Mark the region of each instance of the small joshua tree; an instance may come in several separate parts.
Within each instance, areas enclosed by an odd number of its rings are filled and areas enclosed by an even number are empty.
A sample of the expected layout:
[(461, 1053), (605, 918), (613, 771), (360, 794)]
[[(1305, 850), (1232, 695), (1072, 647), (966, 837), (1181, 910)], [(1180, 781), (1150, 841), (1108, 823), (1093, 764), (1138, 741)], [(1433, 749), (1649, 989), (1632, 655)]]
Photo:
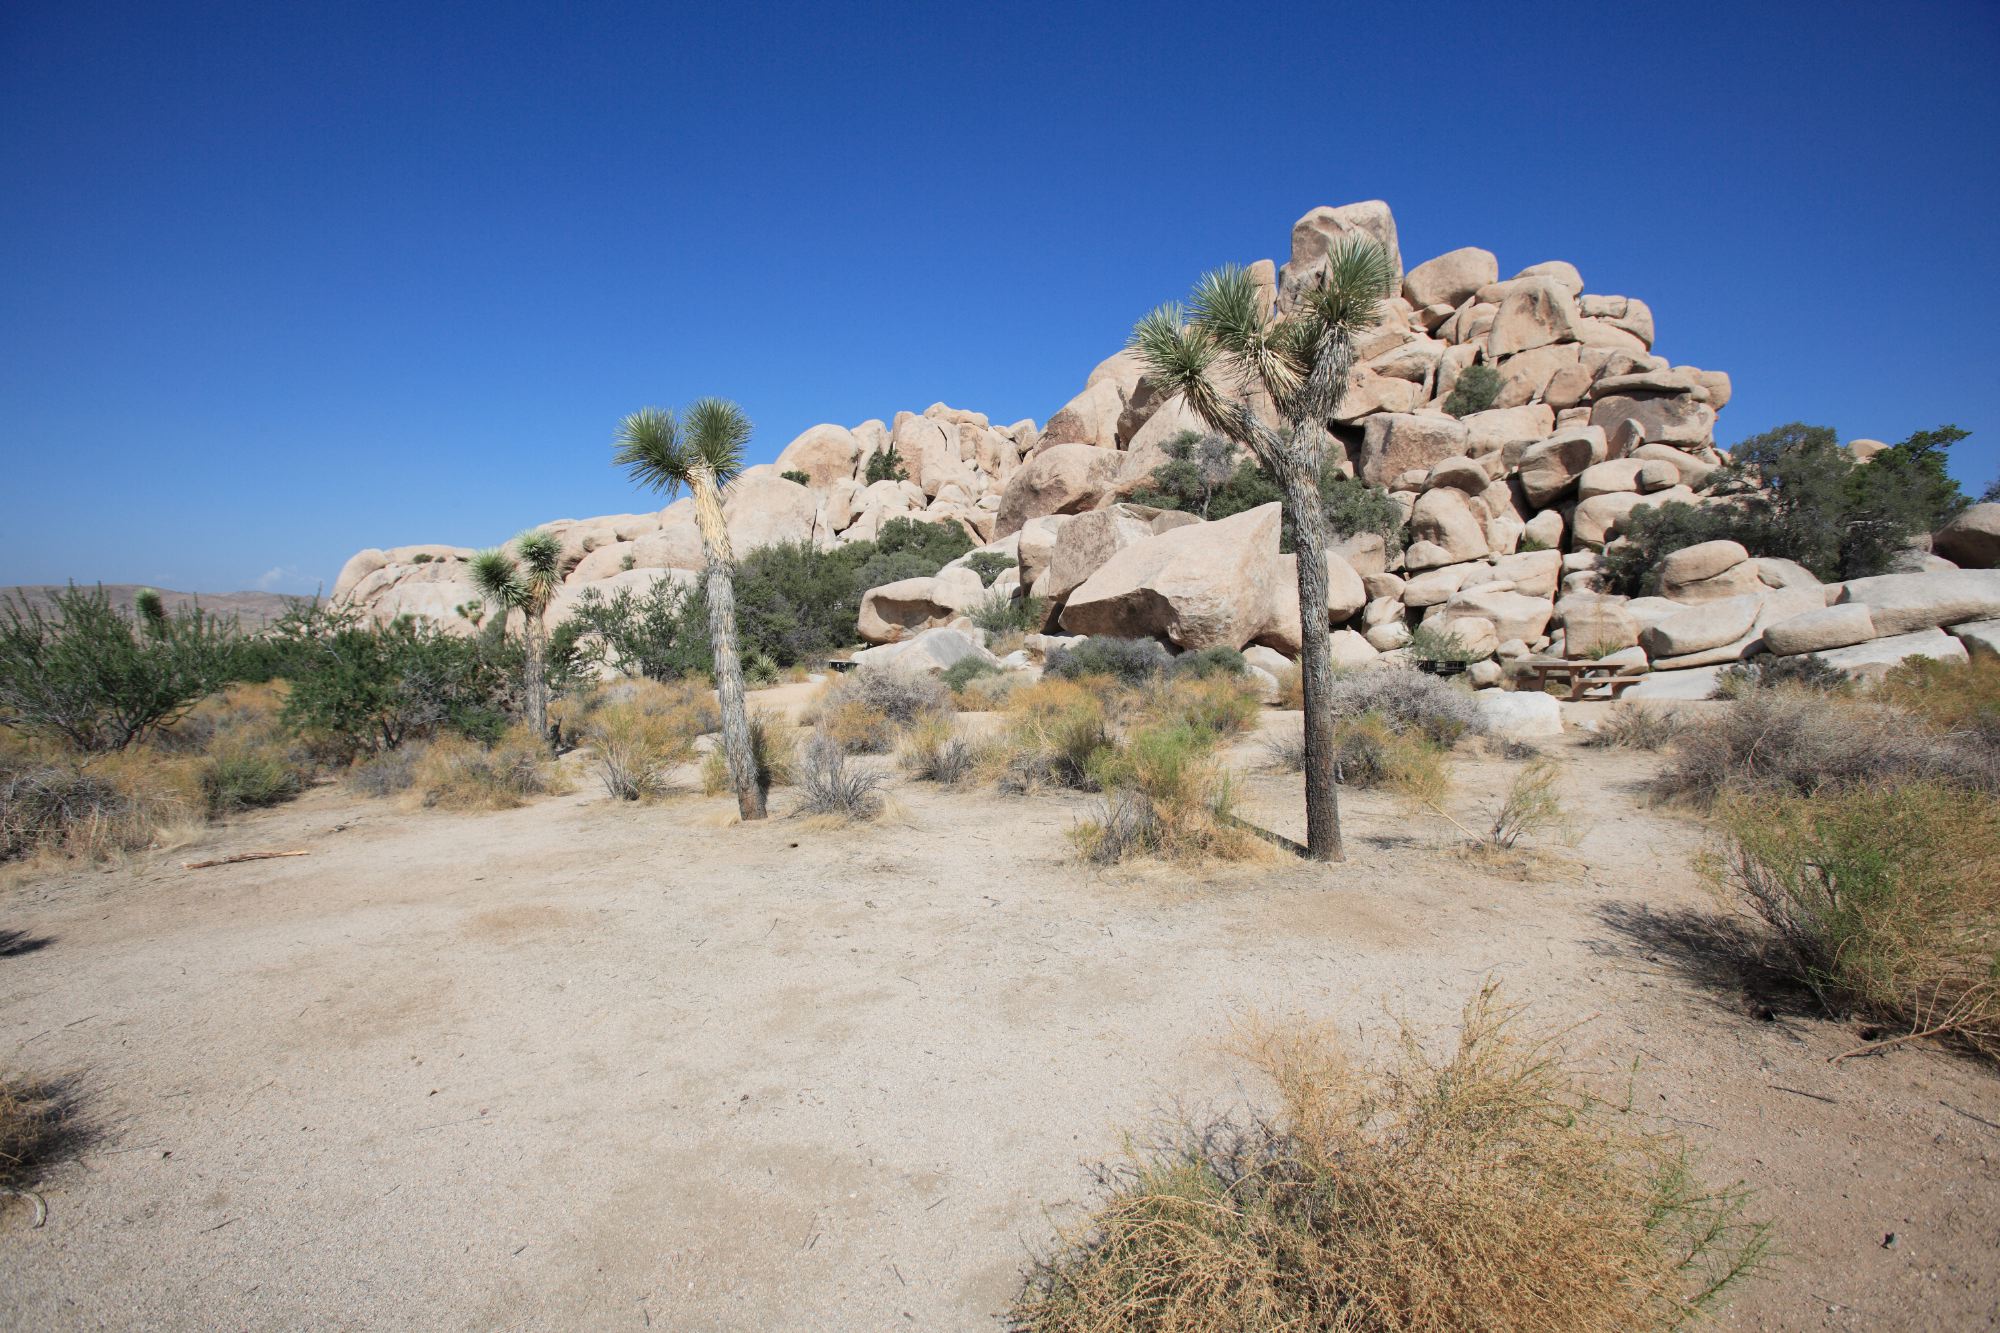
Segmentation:
[[(1334, 679), (1328, 634), (1327, 519), (1319, 482), (1330, 439), (1328, 423), (1343, 398), (1355, 359), (1355, 336), (1377, 323), (1396, 279), (1395, 267), (1380, 244), (1351, 236), (1336, 244), (1313, 285), (1287, 295), (1287, 310), (1272, 309), (1247, 271), (1232, 265), (1202, 277), (1186, 306), (1162, 305), (1136, 325), (1129, 344), (1146, 365), (1150, 379), (1169, 396), (1177, 394), (1209, 428), (1248, 449), (1276, 478), (1294, 534), (1303, 638), (1300, 660), (1304, 694), (1305, 776), (1309, 855), (1318, 860), (1341, 860), (1333, 717), (1327, 703)], [(1264, 421), (1251, 403), (1258, 392), (1268, 396), (1279, 420)]]
[(700, 399), (688, 408), (683, 421), (666, 409), (646, 408), (625, 418), (618, 432), (615, 460), (638, 483), (670, 495), (685, 487), (693, 496), (697, 527), (702, 539), (715, 679), (725, 756), (743, 820), (764, 819), (767, 798), (759, 774), (745, 695), (744, 673), (738, 651), (731, 547), (723, 506), (723, 490), (742, 471), (745, 448), (753, 431), (749, 419), (736, 404), (713, 397)]
[(511, 554), (505, 547), (479, 552), (470, 563), (470, 578), (486, 599), (498, 608), (503, 621), (513, 610), (522, 612), (525, 655), (524, 694), (528, 725), (545, 743), (548, 732), (547, 630), (545, 621), (548, 607), (561, 583), (561, 541), (554, 535), (537, 529), (516, 537)]

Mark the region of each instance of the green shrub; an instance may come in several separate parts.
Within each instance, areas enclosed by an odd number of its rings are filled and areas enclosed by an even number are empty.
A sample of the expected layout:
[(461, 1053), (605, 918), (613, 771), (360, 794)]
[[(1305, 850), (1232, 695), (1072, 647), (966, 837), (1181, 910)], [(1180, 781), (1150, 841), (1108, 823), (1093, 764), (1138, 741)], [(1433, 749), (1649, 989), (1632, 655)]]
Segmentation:
[(500, 738), (516, 705), (519, 646), (491, 633), (466, 638), (447, 634), (424, 622), (402, 619), (387, 627), (329, 626), (324, 638), (295, 647), (290, 689), (281, 713), (286, 727), (328, 758), (344, 762), (418, 738), (452, 734), (490, 743)]
[(1007, 570), (1016, 568), (1018, 563), (1015, 558), (1001, 551), (978, 550), (963, 559), (964, 566), (979, 576), (983, 585), (990, 587), (998, 576)]
[(1836, 1012), (1858, 1012), (1913, 1033), (1946, 1037), (2000, 1059), (2000, 803), (1942, 783), (1890, 783), (1811, 797), (1784, 795), (1729, 802), (1720, 811), (1728, 840), (1721, 876), (1771, 926), (1781, 965)]
[(242, 810), (279, 804), (297, 797), (311, 777), (311, 767), (274, 746), (234, 748), (209, 758), (200, 778), (210, 818)]
[(981, 676), (1000, 675), (1003, 669), (981, 657), (967, 656), (954, 663), (939, 674), (939, 680), (955, 694), (962, 692), (971, 681)]
[(1502, 386), (1502, 379), (1496, 368), (1483, 363), (1466, 366), (1460, 373), (1444, 403), (1444, 410), (1453, 416), (1461, 418), (1491, 408)]
[[(1219, 438), (1186, 431), (1164, 446), (1170, 460), (1154, 470), (1147, 484), (1130, 494), (1131, 503), (1197, 514), (1211, 521), (1282, 500), (1282, 491), (1275, 479), (1252, 458), (1235, 459), (1234, 447)], [(1369, 532), (1379, 533), (1391, 550), (1402, 549), (1404, 524), (1402, 509), (1385, 490), (1346, 475), (1331, 461), (1321, 470), (1320, 489), (1331, 534), (1338, 540)], [(1291, 522), (1286, 518), (1281, 533), (1281, 551), (1294, 550)]]
[(786, 470), (779, 475), (784, 479), (802, 486), (810, 486), (812, 482), (810, 475), (802, 470)]
[(1213, 757), (1217, 733), (1181, 720), (1135, 730), (1125, 746), (1100, 748), (1089, 762), (1093, 784), (1108, 794), (1093, 818), (1077, 822), (1070, 838), (1084, 860), (1098, 864), (1113, 864), (1143, 853), (1182, 862), (1210, 859), (1239, 859), (1255, 853), (1262, 845), (1230, 819), (1234, 788)]
[(1046, 655), (1045, 674), (1061, 679), (1076, 679), (1087, 676), (1108, 675), (1128, 685), (1142, 684), (1164, 673), (1172, 664), (1172, 658), (1163, 645), (1152, 639), (1123, 639), (1106, 636), (1093, 636), (1074, 644), (1053, 649)]
[(1853, 683), (1846, 674), (1813, 653), (1786, 657), (1763, 656), (1726, 667), (1719, 673), (1711, 699), (1734, 699), (1751, 690), (1787, 686), (1827, 693), (1845, 693), (1851, 691)]
[(1013, 597), (1009, 593), (996, 591), (989, 594), (969, 609), (968, 615), (975, 625), (992, 635), (1002, 635), (1033, 632), (1041, 629), (1047, 618), (1047, 603), (1043, 598), (1032, 596)]
[(908, 476), (897, 448), (892, 444), (871, 456), (865, 469), (865, 479), (868, 484), (884, 481), (897, 481), (906, 480)]
[(701, 591), (662, 577), (642, 593), (619, 587), (608, 600), (597, 588), (586, 587), (575, 603), (571, 617), (550, 634), (551, 680), (559, 690), (570, 690), (595, 677), (597, 667), (608, 663), (626, 674), (664, 681), (707, 673), (713, 664), (707, 621), (707, 600)]
[(1218, 645), (1183, 653), (1172, 660), (1169, 671), (1172, 676), (1205, 679), (1216, 676), (1239, 677), (1247, 673), (1247, 663), (1239, 650)]
[(1406, 669), (1374, 669), (1335, 677), (1328, 704), (1336, 719), (1351, 719), (1374, 713), (1396, 733), (1417, 733), (1441, 745), (1450, 746), (1466, 735), (1485, 730), (1478, 707), (1469, 689), (1417, 671)]
[(120, 750), (173, 722), (232, 677), (240, 637), (233, 622), (224, 622), (192, 606), (140, 625), (135, 618), (116, 611), (102, 587), (85, 590), (73, 586), (51, 594), (52, 614), (23, 598), (0, 597), (0, 725), (61, 742), (83, 753)]
[(1437, 663), (1469, 663), (1479, 657), (1462, 638), (1452, 631), (1435, 629), (1428, 626), (1420, 626), (1413, 631), (1406, 647), (1410, 656), (1415, 659)]

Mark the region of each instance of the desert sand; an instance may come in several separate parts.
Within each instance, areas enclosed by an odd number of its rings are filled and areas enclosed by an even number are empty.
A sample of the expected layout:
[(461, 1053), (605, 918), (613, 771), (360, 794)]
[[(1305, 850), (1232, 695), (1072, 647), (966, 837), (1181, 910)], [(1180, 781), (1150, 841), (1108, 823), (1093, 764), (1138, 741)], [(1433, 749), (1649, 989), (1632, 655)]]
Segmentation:
[[(328, 786), (117, 869), (19, 875), (1, 893), (0, 927), (27, 936), (0, 964), (0, 1034), (16, 1068), (83, 1071), (103, 1133), (48, 1184), (46, 1227), (13, 1202), (0, 1215), (0, 1314), (10, 1327), (994, 1329), (1035, 1253), (1093, 1196), (1088, 1166), (1119, 1153), (1122, 1133), (1259, 1100), (1226, 1046), (1243, 1017), (1333, 1019), (1360, 1044), (1392, 1036), (1395, 1016), (1439, 1028), (1492, 976), (1620, 1095), (1697, 1145), (1712, 1177), (1747, 1180), (1777, 1230), (1778, 1265), (1722, 1314), (1729, 1329), (1990, 1328), (2000, 1305), (2000, 1079), (1960, 1057), (1918, 1045), (1831, 1065), (1861, 1035), (1758, 988), (1725, 922), (1693, 867), (1705, 834), (1694, 816), (1650, 805), (1640, 787), (1655, 757), (1592, 750), (1550, 739), (1582, 837), (1516, 868), (1467, 862), (1452, 829), (1370, 793), (1348, 793), (1346, 864), (1087, 871), (1063, 836), (1090, 798), (898, 786), (882, 822), (834, 828), (787, 817), (733, 827), (726, 797), (620, 806), (582, 775), (575, 793), (492, 815), (413, 811)], [(1263, 772), (1254, 740), (1235, 747), (1248, 817), (1301, 834), (1297, 778)], [(1456, 805), (1471, 824), (1496, 802), (1517, 764), (1476, 753), (1460, 759)], [(308, 848), (309, 856), (189, 871), (182, 860), (267, 848)]]

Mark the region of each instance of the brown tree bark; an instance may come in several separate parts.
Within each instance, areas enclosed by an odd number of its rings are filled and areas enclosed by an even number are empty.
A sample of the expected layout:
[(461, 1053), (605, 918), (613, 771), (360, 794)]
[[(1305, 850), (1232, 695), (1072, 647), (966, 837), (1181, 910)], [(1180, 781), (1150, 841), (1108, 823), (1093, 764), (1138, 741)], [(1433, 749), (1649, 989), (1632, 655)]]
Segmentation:
[(1333, 716), (1327, 702), (1333, 688), (1333, 668), (1328, 630), (1327, 531), (1324, 508), (1316, 476), (1299, 458), (1287, 458), (1277, 469), (1287, 511), (1293, 522), (1301, 628), (1300, 668), (1303, 690), (1304, 766), (1308, 856), (1315, 860), (1336, 862), (1344, 859), (1339, 815)]
[(697, 525), (703, 541), (710, 627), (714, 656), (714, 668), (724, 751), (743, 821), (766, 818), (766, 794), (758, 778), (748, 716), (745, 684), (738, 652), (732, 574), (733, 559), (716, 475), (704, 466), (694, 469), (691, 482)]

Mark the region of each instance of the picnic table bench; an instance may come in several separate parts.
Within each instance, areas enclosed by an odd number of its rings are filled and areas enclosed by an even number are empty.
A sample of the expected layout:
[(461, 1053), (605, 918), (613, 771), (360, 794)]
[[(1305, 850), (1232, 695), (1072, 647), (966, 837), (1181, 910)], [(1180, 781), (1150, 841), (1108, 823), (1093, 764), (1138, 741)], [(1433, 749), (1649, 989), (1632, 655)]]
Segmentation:
[(1521, 667), (1522, 675), (1533, 681), (1536, 687), (1545, 689), (1551, 683), (1567, 685), (1567, 701), (1600, 700), (1616, 700), (1624, 691), (1645, 678), (1645, 668), (1634, 668), (1627, 664), (1611, 664), (1591, 659), (1540, 658), (1527, 660)]

